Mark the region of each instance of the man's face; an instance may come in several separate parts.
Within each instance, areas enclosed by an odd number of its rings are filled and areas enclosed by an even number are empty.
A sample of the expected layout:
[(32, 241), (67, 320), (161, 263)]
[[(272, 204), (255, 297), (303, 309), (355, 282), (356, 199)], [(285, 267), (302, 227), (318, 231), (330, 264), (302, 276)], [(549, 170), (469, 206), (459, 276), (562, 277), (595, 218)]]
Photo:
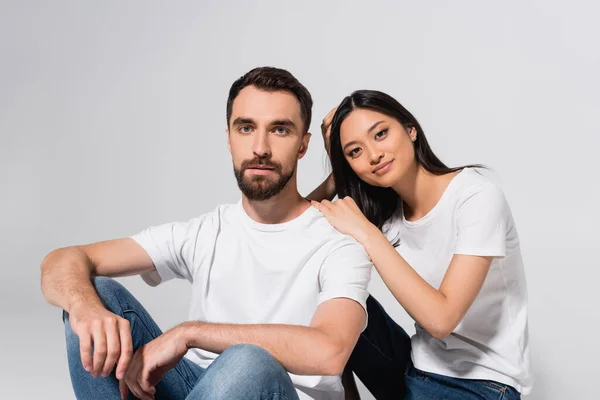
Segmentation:
[(241, 90), (233, 102), (228, 134), (228, 144), (232, 156), (234, 171), (240, 190), (250, 200), (264, 201), (281, 192), (295, 175), (297, 160), (303, 157), (306, 151), (310, 137), (303, 126), (300, 111), (300, 104), (292, 93), (282, 91), (268, 92), (260, 90), (253, 86), (248, 86)]

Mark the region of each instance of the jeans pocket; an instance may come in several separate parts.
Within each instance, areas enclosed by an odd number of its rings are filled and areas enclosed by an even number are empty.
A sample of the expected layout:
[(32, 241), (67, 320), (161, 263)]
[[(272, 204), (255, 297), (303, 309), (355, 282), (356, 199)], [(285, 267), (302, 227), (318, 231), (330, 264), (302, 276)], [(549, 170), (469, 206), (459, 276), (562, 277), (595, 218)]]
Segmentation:
[(429, 377), (426, 372), (425, 372), (413, 367), (411, 367), (406, 375), (412, 378), (424, 381), (429, 381)]
[(504, 395), (506, 394), (508, 386), (495, 381), (487, 380), (476, 380), (476, 383), (477, 382), (489, 389), (493, 391), (499, 395), (498, 399), (504, 399)]

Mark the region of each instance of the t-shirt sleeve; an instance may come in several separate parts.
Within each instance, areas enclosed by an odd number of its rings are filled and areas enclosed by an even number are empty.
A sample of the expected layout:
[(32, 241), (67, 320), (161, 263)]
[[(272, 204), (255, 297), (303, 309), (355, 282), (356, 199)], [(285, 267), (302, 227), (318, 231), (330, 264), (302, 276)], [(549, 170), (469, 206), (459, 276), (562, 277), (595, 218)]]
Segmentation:
[(368, 295), (368, 285), (370, 280), (372, 267), (373, 265), (363, 247), (357, 242), (348, 240), (333, 250), (325, 260), (321, 268), (320, 277), (321, 291), (319, 295), (318, 304), (334, 298), (346, 298), (354, 300), (360, 304), (367, 313), (366, 302)]
[(194, 275), (194, 260), (198, 252), (198, 246), (201, 245), (203, 233), (206, 229), (206, 215), (183, 222), (174, 222), (153, 226), (131, 236), (147, 253), (153, 261), (156, 270), (141, 275), (144, 281), (152, 287), (175, 278), (180, 279), (185, 279), (192, 282)]
[(505, 196), (499, 188), (491, 184), (487, 184), (473, 190), (459, 206), (457, 210), (457, 240), (454, 253), (467, 255), (501, 257), (506, 256), (506, 238), (510, 215), (510, 211)]

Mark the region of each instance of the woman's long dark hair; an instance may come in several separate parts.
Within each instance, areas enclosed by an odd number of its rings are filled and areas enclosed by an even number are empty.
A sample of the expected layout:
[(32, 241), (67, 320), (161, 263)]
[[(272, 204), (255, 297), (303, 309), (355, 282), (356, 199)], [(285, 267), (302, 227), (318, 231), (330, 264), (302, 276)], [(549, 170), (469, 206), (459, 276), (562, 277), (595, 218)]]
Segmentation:
[(414, 146), (416, 161), (427, 171), (433, 174), (441, 175), (461, 170), (468, 167), (483, 168), (479, 165), (473, 165), (451, 168), (446, 166), (434, 153), (428, 143), (420, 124), (413, 115), (394, 98), (382, 92), (373, 90), (359, 90), (344, 98), (338, 107), (332, 121), (330, 140), (330, 156), (337, 195), (340, 199), (348, 196), (352, 197), (365, 216), (375, 225), (381, 229), (383, 225), (397, 210), (400, 205), (400, 199), (397, 193), (391, 188), (373, 186), (361, 180), (348, 163), (342, 149), (340, 135), (340, 128), (342, 123), (354, 109), (369, 109), (386, 115), (395, 119), (407, 130), (414, 127), (417, 133)]

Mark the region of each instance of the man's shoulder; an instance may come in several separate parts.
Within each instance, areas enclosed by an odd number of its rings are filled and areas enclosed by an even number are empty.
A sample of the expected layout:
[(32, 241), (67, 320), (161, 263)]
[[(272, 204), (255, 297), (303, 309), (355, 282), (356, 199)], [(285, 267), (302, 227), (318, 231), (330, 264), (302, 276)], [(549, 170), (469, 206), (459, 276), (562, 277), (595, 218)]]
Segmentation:
[(322, 238), (323, 242), (328, 244), (330, 249), (329, 254), (332, 254), (342, 252), (351, 252), (355, 253), (366, 254), (364, 247), (355, 239), (351, 236), (340, 232), (318, 211), (313, 222), (309, 229), (310, 235), (315, 236), (317, 235)]

